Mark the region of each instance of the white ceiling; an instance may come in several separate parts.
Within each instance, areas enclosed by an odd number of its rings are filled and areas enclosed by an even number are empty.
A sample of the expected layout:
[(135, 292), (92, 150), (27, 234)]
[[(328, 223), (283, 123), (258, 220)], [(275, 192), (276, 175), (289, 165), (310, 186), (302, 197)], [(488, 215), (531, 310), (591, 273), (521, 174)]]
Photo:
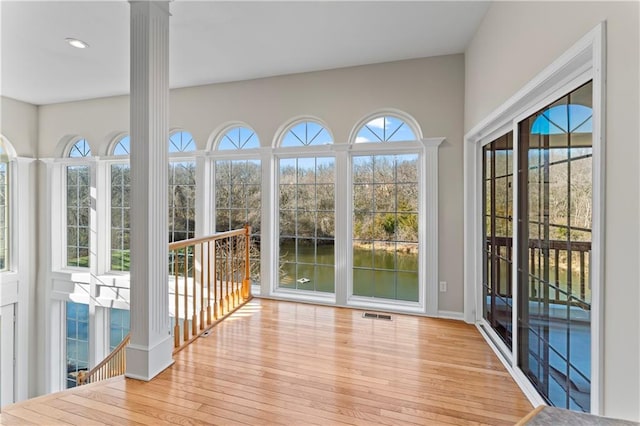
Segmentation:
[[(170, 86), (181, 87), (263, 77), (464, 52), (488, 8), (488, 2), (428, 2), (370, 1), (296, 2), (196, 1), (176, 0), (171, 3), (171, 51)], [(123, 0), (101, 2), (89, 1), (0, 1), (1, 22), (1, 95), (39, 105), (129, 93), (129, 3)], [(91, 46), (87, 49), (74, 49), (65, 42), (66, 37), (80, 38)]]

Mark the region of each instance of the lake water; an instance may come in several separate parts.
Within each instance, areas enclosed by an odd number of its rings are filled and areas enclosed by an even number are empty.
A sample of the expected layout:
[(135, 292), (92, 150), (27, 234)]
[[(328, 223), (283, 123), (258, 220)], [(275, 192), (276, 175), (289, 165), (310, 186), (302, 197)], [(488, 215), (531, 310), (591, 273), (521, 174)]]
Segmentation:
[[(418, 301), (418, 261), (417, 248), (412, 246), (411, 253), (407, 253), (407, 247), (400, 247), (398, 251), (385, 249), (382, 244), (372, 246), (358, 246), (353, 248), (354, 276), (354, 295), (408, 301)], [(315, 245), (308, 239), (309, 243), (298, 242), (297, 248), (295, 242), (291, 241), (281, 244), (280, 288), (286, 288), (331, 293), (335, 293), (335, 264), (334, 246), (331, 242)]]

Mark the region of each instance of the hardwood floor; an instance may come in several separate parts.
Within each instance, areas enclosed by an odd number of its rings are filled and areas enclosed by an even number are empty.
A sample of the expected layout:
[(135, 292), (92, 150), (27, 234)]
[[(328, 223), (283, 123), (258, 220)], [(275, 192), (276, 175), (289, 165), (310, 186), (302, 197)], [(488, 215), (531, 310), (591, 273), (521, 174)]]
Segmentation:
[(149, 383), (120, 377), (5, 407), (1, 415), (1, 424), (69, 424), (94, 425), (148, 424), (189, 424), (333, 425), (344, 424), (365, 425), (434, 424), (441, 425), (514, 424), (533, 408), (475, 328), (462, 322), (392, 314), (392, 321), (362, 318), (363, 311), (266, 300), (254, 299), (232, 316), (215, 327), (210, 337), (202, 337), (174, 356), (176, 363)]

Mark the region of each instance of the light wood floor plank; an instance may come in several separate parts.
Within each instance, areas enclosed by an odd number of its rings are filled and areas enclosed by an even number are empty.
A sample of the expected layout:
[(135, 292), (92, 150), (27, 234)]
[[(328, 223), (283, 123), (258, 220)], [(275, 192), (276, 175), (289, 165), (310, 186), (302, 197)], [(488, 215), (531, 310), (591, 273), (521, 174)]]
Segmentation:
[(199, 339), (175, 355), (175, 364), (149, 383), (120, 378), (89, 385), (3, 408), (1, 424), (125, 424), (316, 425), (512, 425), (531, 411), (532, 407), (476, 329), (463, 322), (394, 314), (391, 321), (362, 319), (362, 311), (294, 303), (254, 299), (231, 317), (217, 325), (209, 337)]

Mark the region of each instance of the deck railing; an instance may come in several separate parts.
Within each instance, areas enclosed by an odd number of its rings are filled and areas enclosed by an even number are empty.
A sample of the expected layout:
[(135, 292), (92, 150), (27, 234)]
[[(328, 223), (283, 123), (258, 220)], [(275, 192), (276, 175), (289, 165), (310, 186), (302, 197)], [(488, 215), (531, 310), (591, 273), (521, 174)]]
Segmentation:
[(126, 370), (126, 347), (130, 341), (130, 334), (127, 334), (121, 343), (102, 361), (87, 373), (79, 372), (77, 380), (77, 385), (82, 385), (119, 376), (124, 374)]
[[(545, 257), (548, 250), (548, 267), (549, 285), (548, 302), (561, 305), (569, 304), (578, 306), (586, 310), (590, 310), (590, 279), (589, 275), (590, 267), (591, 242), (585, 241), (567, 241), (551, 240), (547, 241), (529, 240), (529, 272), (538, 270), (541, 259), (538, 253), (542, 252)], [(506, 298), (512, 298), (511, 271), (512, 265), (508, 265), (509, 271), (500, 271), (500, 262), (497, 262), (497, 276), (506, 276), (506, 282), (501, 282), (497, 293)], [(512, 259), (512, 237), (495, 237), (495, 244), (504, 259)], [(537, 294), (535, 278), (531, 277), (529, 288), (529, 299), (533, 301), (540, 301), (544, 298), (542, 294)], [(491, 251), (491, 239), (486, 240), (487, 251)]]
[(170, 265), (170, 299), (173, 292), (173, 305), (170, 309), (173, 320), (174, 351), (179, 350), (213, 326), (218, 321), (239, 307), (251, 298), (250, 285), (250, 225), (241, 229), (215, 234), (211, 236), (175, 242), (169, 245)]

